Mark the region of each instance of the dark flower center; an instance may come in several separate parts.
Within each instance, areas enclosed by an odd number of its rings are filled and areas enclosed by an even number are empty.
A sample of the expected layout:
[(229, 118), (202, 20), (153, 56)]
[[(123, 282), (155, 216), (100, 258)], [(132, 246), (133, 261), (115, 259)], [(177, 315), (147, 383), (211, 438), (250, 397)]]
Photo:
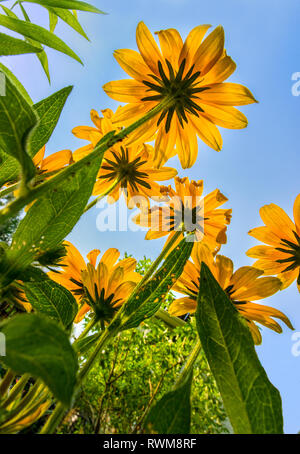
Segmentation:
[(118, 179), (121, 183), (122, 188), (126, 189), (128, 184), (136, 191), (138, 191), (138, 184), (148, 189), (152, 189), (149, 183), (144, 180), (148, 178), (148, 174), (139, 170), (140, 167), (146, 163), (146, 161), (142, 161), (140, 156), (132, 161), (129, 160), (129, 156), (128, 149), (121, 148), (121, 154), (111, 151), (115, 159), (115, 162), (105, 157), (105, 163), (101, 168), (110, 172), (110, 173), (101, 176), (99, 177), (111, 180)]
[(281, 239), (281, 244), (285, 247), (279, 248), (274, 248), (277, 250), (284, 253), (289, 255), (287, 258), (283, 259), (278, 259), (277, 262), (282, 264), (286, 263), (287, 267), (283, 270), (283, 272), (290, 271), (300, 266), (300, 238), (297, 232), (293, 231), (293, 233), (296, 239), (297, 243), (294, 243), (290, 241), (285, 239)]
[(189, 122), (186, 116), (186, 112), (199, 117), (199, 112), (203, 112), (203, 110), (193, 99), (198, 98), (197, 94), (205, 90), (209, 89), (209, 87), (196, 87), (198, 78), (200, 75), (200, 71), (194, 72), (194, 64), (183, 77), (186, 63), (185, 59), (182, 61), (180, 66), (176, 75), (170, 62), (166, 58), (166, 63), (168, 67), (169, 74), (167, 76), (160, 61), (158, 61), (158, 67), (160, 78), (152, 74), (148, 75), (155, 80), (155, 83), (149, 81), (143, 80), (144, 84), (150, 88), (146, 91), (158, 93), (142, 98), (142, 101), (155, 101), (170, 100), (170, 106), (162, 111), (157, 123), (157, 127), (166, 116), (165, 130), (167, 134), (170, 129), (171, 123), (175, 111), (182, 128), (184, 128), (184, 122)]

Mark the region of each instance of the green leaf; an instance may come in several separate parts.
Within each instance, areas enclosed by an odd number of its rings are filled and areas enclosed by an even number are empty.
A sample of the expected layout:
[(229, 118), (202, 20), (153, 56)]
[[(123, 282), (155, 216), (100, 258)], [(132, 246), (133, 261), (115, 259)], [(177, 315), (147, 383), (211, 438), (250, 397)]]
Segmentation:
[(54, 33), (56, 26), (58, 22), (58, 18), (56, 14), (53, 11), (49, 10), (49, 28), (50, 32)]
[(201, 267), (200, 289), (196, 314), (197, 327), (201, 343), (221, 394), (225, 408), (235, 433), (240, 434), (283, 434), (283, 424), (281, 398), (279, 392), (271, 383), (257, 356), (249, 329), (245, 321), (240, 315), (226, 294), (215, 280), (208, 267), (202, 262)]
[(89, 4), (85, 2), (73, 0), (23, 0), (23, 2), (35, 3), (46, 7), (56, 7), (58, 8), (70, 10), (70, 9), (83, 11), (96, 13), (100, 14), (104, 14), (103, 12), (94, 6)]
[(0, 56), (15, 55), (25, 54), (30, 53), (36, 53), (41, 52), (41, 49), (37, 48), (26, 42), (22, 40), (18, 39), (2, 33), (0, 33)]
[(28, 279), (24, 284), (24, 288), (27, 299), (35, 310), (55, 320), (68, 330), (71, 327), (78, 310), (78, 305), (72, 294), (68, 290), (52, 280), (43, 272), (36, 268), (32, 268), (29, 273)]
[(1, 25), (11, 30), (21, 34), (28, 38), (29, 38), (65, 54), (82, 63), (79, 57), (75, 54), (73, 50), (68, 47), (62, 40), (52, 33), (44, 28), (27, 21), (23, 21), (12, 17), (8, 17), (4, 15), (0, 15), (0, 25)]
[(90, 40), (89, 39), (78, 20), (70, 11), (60, 8), (48, 8), (50, 14), (55, 15), (53, 16), (58, 17), (66, 23), (82, 36), (88, 40)]
[(37, 255), (55, 247), (68, 235), (81, 216), (88, 201), (91, 195), (98, 171), (101, 165), (103, 155), (99, 155), (99, 158), (87, 163), (76, 172), (70, 174), (68, 178), (35, 202), (20, 223), (12, 239), (12, 245), (3, 258), (0, 264), (0, 269), (2, 285), (6, 285), (14, 279), (27, 268)]
[(126, 321), (122, 328), (123, 329), (127, 329), (139, 326), (140, 323), (146, 319), (154, 315), (159, 309), (163, 301), (166, 294), (171, 288), (182, 273), (184, 266), (192, 251), (193, 243), (188, 241), (184, 238), (177, 247), (172, 250), (161, 267), (150, 281), (146, 282), (143, 287), (139, 290), (138, 294), (128, 299), (125, 310)]
[(25, 150), (28, 135), (32, 129), (38, 122), (38, 118), (32, 107), (22, 95), (17, 88), (7, 76), (5, 82), (5, 86), (6, 96), (0, 96), (0, 147), (3, 151), (19, 161), (28, 180), (35, 175), (35, 167), (31, 159)]
[(186, 380), (179, 386), (164, 395), (151, 409), (145, 423), (146, 433), (171, 434), (190, 434), (191, 410), (191, 399), (190, 401), (191, 387), (193, 374), (192, 369)]
[(96, 341), (101, 337), (102, 333), (100, 332), (86, 337), (80, 340), (74, 344), (74, 348), (76, 352), (80, 355), (86, 354), (88, 350), (94, 345), (95, 345)]
[[(63, 89), (34, 105), (33, 108), (39, 118), (39, 123), (33, 130), (30, 135), (27, 145), (28, 154), (32, 157), (48, 142), (56, 126), (61, 114), (63, 108), (68, 97), (71, 92), (73, 87), (70, 86)], [(20, 167), (16, 159), (9, 156), (0, 150), (0, 187), (8, 182), (17, 180), (20, 172)], [(28, 94), (26, 100), (31, 102)], [(22, 85), (16, 80), (20, 84), (16, 87), (22, 87)], [(23, 86), (24, 93), (27, 93), (24, 88)], [(10, 76), (9, 71), (6, 75)], [(0, 63), (0, 71), (2, 67)]]
[(76, 375), (78, 368), (78, 363), (77, 356), (71, 345), (66, 333), (53, 321), (37, 314), (27, 314), (23, 315), (19, 315), (0, 325), (0, 331), (5, 335), (6, 341), (6, 356), (1, 357), (1, 361), (19, 375), (27, 373), (36, 378), (40, 378), (49, 388), (57, 399), (66, 405), (70, 404), (73, 394), (76, 382)]
[(31, 135), (28, 144), (28, 153), (33, 157), (49, 140), (57, 124), (64, 106), (73, 88), (71, 85), (62, 89), (36, 104), (33, 107), (39, 118), (39, 123)]

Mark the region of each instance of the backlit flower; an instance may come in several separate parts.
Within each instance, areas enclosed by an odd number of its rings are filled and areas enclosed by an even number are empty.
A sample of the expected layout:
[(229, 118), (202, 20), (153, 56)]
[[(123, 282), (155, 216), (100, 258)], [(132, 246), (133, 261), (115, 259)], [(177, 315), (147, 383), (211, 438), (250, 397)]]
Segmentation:
[[(123, 192), (127, 203), (131, 208), (135, 205), (129, 202), (134, 198), (135, 204), (144, 205), (149, 203), (148, 197), (160, 196), (160, 187), (157, 181), (163, 181), (168, 180), (177, 175), (177, 171), (173, 168), (167, 167), (162, 167), (156, 170), (153, 160), (153, 147), (150, 145), (136, 143), (128, 148), (125, 144), (117, 144), (106, 152), (93, 190), (93, 195), (97, 196), (104, 195), (109, 195), (108, 201), (112, 203), (118, 200)], [(112, 111), (108, 109), (102, 112), (104, 117), (102, 119), (95, 110), (91, 112), (91, 118), (97, 128), (86, 126), (74, 128), (73, 133), (78, 137), (89, 141), (92, 143), (74, 152), (74, 159), (78, 160), (92, 151), (94, 147), (102, 137), (113, 129), (112, 121), (113, 115)]]
[(257, 268), (263, 270), (265, 275), (276, 275), (283, 281), (283, 288), (288, 287), (296, 278), (299, 292), (300, 292), (300, 193), (295, 199), (293, 211), (294, 217), (294, 223), (283, 209), (274, 204), (266, 205), (260, 209), (260, 214), (265, 226), (255, 228), (249, 231), (249, 234), (258, 240), (263, 242), (269, 245), (255, 246), (247, 251), (247, 256), (258, 259), (253, 265)]
[(260, 277), (264, 274), (262, 271), (250, 266), (245, 266), (240, 268), (233, 272), (233, 262), (228, 258), (218, 254), (214, 259), (213, 255), (207, 246), (199, 243), (194, 246), (191, 256), (193, 261), (188, 261), (181, 276), (173, 288), (174, 291), (187, 295), (174, 301), (170, 306), (169, 310), (172, 315), (180, 316), (189, 313), (194, 313), (196, 310), (198, 293), (201, 292), (200, 281), (201, 262), (206, 263), (209, 268), (221, 287), (226, 293), (239, 312), (246, 320), (251, 332), (255, 344), (260, 344), (262, 340), (261, 333), (255, 321), (273, 330), (278, 333), (282, 333), (282, 328), (273, 318), (281, 319), (291, 330), (293, 328), (288, 318), (281, 312), (275, 308), (251, 302), (269, 297), (278, 291), (281, 287), (282, 283), (277, 277)]
[(71, 291), (80, 306), (75, 322), (81, 321), (87, 312), (92, 308), (99, 319), (105, 320), (109, 320), (117, 309), (124, 303), (140, 280), (141, 276), (134, 271), (136, 266), (136, 260), (132, 258), (128, 258), (118, 261), (120, 254), (118, 250), (114, 248), (108, 249), (102, 256), (97, 265), (97, 259), (101, 252), (97, 249), (93, 250), (87, 255), (88, 263), (86, 264), (83, 258), (75, 246), (68, 242), (64, 242), (68, 253), (60, 263), (61, 271), (57, 272), (50, 272), (49, 277)]
[(104, 85), (105, 92), (114, 99), (129, 104), (119, 109), (113, 121), (117, 125), (127, 126), (140, 118), (161, 102), (164, 106), (159, 113), (130, 135), (131, 142), (140, 141), (147, 141), (158, 131), (155, 146), (155, 163), (159, 166), (174, 155), (174, 146), (184, 169), (190, 167), (195, 163), (198, 151), (197, 136), (212, 148), (218, 151), (222, 149), (222, 137), (216, 125), (232, 129), (239, 129), (247, 126), (247, 119), (241, 112), (233, 107), (256, 102), (250, 91), (242, 85), (223, 82), (236, 70), (236, 65), (224, 50), (224, 30), (220, 25), (204, 39), (206, 33), (210, 26), (202, 25), (195, 27), (188, 35), (184, 43), (177, 29), (168, 29), (157, 32), (160, 44), (160, 50), (152, 35), (144, 23), (140, 22), (137, 28), (136, 38), (139, 52), (128, 49), (118, 50), (113, 54), (120, 65), (132, 79), (113, 81)]
[(189, 181), (188, 177), (183, 178), (175, 177), (175, 191), (170, 187), (162, 187), (161, 192), (162, 196), (166, 199), (164, 206), (155, 206), (143, 211), (135, 217), (134, 221), (138, 224), (149, 229), (146, 235), (146, 239), (153, 239), (168, 236), (168, 242), (179, 232), (183, 233), (178, 237), (177, 242), (181, 240), (185, 233), (193, 233), (195, 241), (203, 241), (214, 251), (218, 250), (222, 244), (225, 244), (227, 240), (226, 234), (227, 226), (230, 222), (232, 209), (219, 209), (228, 199), (217, 189), (203, 197), (203, 181)]

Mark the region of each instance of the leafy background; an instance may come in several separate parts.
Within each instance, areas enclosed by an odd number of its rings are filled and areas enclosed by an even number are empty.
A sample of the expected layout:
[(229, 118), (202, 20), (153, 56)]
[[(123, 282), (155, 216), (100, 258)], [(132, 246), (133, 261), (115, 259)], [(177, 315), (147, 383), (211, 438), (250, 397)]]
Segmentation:
[[(221, 153), (214, 152), (201, 143), (197, 164), (183, 174), (195, 179), (203, 178), (207, 192), (218, 187), (229, 197), (228, 207), (233, 207), (233, 217), (228, 236), (228, 244), (221, 250), (234, 260), (236, 267), (252, 263), (243, 253), (256, 242), (246, 234), (249, 229), (261, 224), (258, 211), (263, 204), (274, 202), (280, 205), (291, 215), (293, 200), (299, 191), (298, 160), (298, 138), (300, 99), (291, 95), (291, 75), (299, 70), (300, 43), (298, 37), (298, 21), (300, 6), (298, 0), (290, 0), (287, 4), (281, 1), (237, 0), (201, 2), (194, 0), (131, 0), (127, 2), (102, 0), (97, 6), (108, 13), (106, 17), (79, 13), (80, 20), (93, 44), (89, 43), (63, 24), (58, 22), (56, 33), (73, 46), (84, 63), (84, 67), (64, 55), (48, 50), (53, 92), (74, 82), (75, 88), (64, 110), (61, 121), (48, 147), (48, 153), (67, 148), (75, 149), (83, 144), (71, 135), (71, 129), (76, 125), (90, 124), (89, 109), (117, 108), (117, 104), (111, 100), (102, 92), (101, 87), (106, 81), (127, 77), (112, 57), (113, 50), (120, 48), (135, 48), (135, 28), (138, 20), (144, 20), (152, 31), (168, 27), (178, 28), (183, 35), (192, 27), (202, 23), (221, 24), (225, 27), (227, 52), (239, 65), (231, 80), (245, 84), (253, 91), (260, 104), (242, 109), (249, 119), (248, 129), (240, 131), (222, 130), (224, 145)], [(268, 330), (263, 331), (263, 345), (256, 349), (271, 381), (281, 392), (283, 401), (285, 432), (294, 433), (300, 429), (300, 409), (295, 397), (298, 393), (300, 377), (299, 357), (291, 356), (291, 332), (285, 329), (283, 334), (278, 335)], [(118, 247), (123, 254), (126, 250), (138, 258), (144, 255), (155, 258), (163, 245), (160, 240), (145, 242), (143, 232), (99, 232), (96, 227), (97, 208), (83, 217), (69, 237), (84, 255), (95, 247), (104, 250), (109, 247)], [(10, 58), (10, 66), (31, 94), (35, 102), (49, 95), (49, 85), (46, 77), (42, 78), (39, 63), (35, 55)], [(300, 331), (299, 298), (294, 285), (283, 293), (276, 294), (267, 303), (285, 312), (291, 319), (297, 331)], [(48, 18), (38, 6), (26, 5), (33, 21), (48, 26)], [(170, 164), (180, 168), (175, 158)], [(4, 56), (1, 61), (8, 62)]]

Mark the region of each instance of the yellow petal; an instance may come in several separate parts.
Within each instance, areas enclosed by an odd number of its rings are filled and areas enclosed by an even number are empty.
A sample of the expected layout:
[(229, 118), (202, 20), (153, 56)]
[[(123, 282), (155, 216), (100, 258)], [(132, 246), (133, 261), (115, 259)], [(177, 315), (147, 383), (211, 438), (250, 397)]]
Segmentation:
[(245, 105), (257, 102), (252, 94), (248, 88), (242, 85), (228, 82), (229, 83), (219, 83), (210, 85), (208, 89), (200, 93), (201, 98), (204, 103), (209, 102), (207, 103), (229, 106), (236, 106)]
[(236, 68), (236, 64), (229, 56), (225, 56), (216, 62), (209, 72), (207, 73), (201, 81), (201, 86), (212, 84), (220, 83), (227, 79), (234, 72)]
[(131, 79), (124, 79), (122, 80), (112, 81), (104, 85), (103, 88), (107, 95), (114, 99), (118, 101), (125, 102), (137, 102), (148, 95), (146, 89), (147, 89), (145, 85), (141, 83)]
[(190, 31), (184, 43), (180, 56), (179, 61), (179, 65), (185, 58), (186, 62), (186, 67), (185, 72), (187, 72), (190, 68), (194, 59), (195, 54), (199, 47), (207, 31), (212, 25), (199, 25)]
[(46, 148), (44, 145), (36, 154), (33, 158), (33, 161), (36, 167), (40, 167), (42, 163), (45, 154), (45, 150)]
[(287, 239), (292, 242), (296, 242), (295, 235), (294, 237), (293, 231), (295, 230), (295, 226), (289, 217), (282, 208), (274, 204), (264, 205), (260, 210), (260, 215), (262, 219), (266, 226), (270, 228), (279, 238), (283, 238)]
[(98, 255), (99, 257), (100, 251), (99, 249), (96, 249), (92, 250), (89, 254), (88, 252), (87, 257), (90, 263), (95, 267), (96, 266), (96, 262)]
[(264, 273), (260, 270), (250, 266), (244, 266), (235, 271), (231, 279), (231, 280), (230, 284), (234, 286), (234, 291), (239, 291), (239, 289), (248, 287), (255, 279), (263, 274)]
[(193, 116), (195, 115), (189, 117), (196, 130), (198, 136), (202, 140), (210, 147), (219, 152), (222, 148), (223, 141), (220, 133), (216, 126), (209, 120), (200, 114), (199, 117)]
[(216, 260), (216, 276), (217, 280), (222, 288), (225, 289), (229, 286), (230, 280), (232, 276), (233, 272), (233, 264), (232, 260), (227, 257), (221, 255), (217, 255)]
[(211, 34), (202, 42), (195, 54), (193, 61), (195, 65), (195, 71), (200, 71), (202, 76), (206, 74), (215, 64), (219, 60), (223, 54), (224, 46), (224, 30), (222, 26), (218, 26)]
[(120, 255), (120, 252), (115, 248), (110, 248), (104, 253), (101, 259), (101, 263), (102, 261), (107, 267), (110, 270), (114, 265), (118, 259)]
[(72, 152), (69, 150), (61, 150), (61, 151), (54, 153), (45, 159), (43, 160), (41, 168), (44, 172), (50, 172), (54, 171), (59, 170), (66, 165), (70, 164), (72, 160)]
[(242, 129), (246, 127), (248, 123), (247, 119), (244, 114), (235, 108), (230, 106), (223, 106), (221, 107), (216, 105), (202, 104), (200, 105), (205, 112), (201, 114), (213, 123), (219, 126), (230, 129)]
[(159, 75), (158, 66), (158, 61), (163, 61), (162, 56), (156, 43), (152, 35), (149, 30), (143, 22), (140, 22), (137, 27), (136, 36), (137, 45), (142, 56), (144, 61), (148, 66), (155, 74)]
[(198, 147), (197, 138), (193, 128), (189, 123), (185, 125), (184, 130), (178, 123), (177, 130), (176, 149), (183, 169), (189, 168), (193, 166), (197, 158), (198, 151)]
[(180, 316), (184, 315), (188, 313), (194, 313), (196, 309), (197, 304), (196, 301), (188, 297), (184, 297), (176, 300), (172, 302), (168, 310), (170, 314), (176, 316)]
[(295, 200), (293, 209), (293, 213), (296, 227), (298, 235), (300, 235), (300, 193), (299, 193)]
[(139, 53), (133, 50), (127, 49), (121, 49), (114, 52), (114, 56), (119, 64), (128, 75), (141, 82), (148, 78), (149, 69), (145, 63), (144, 63), (143, 59)]
[(269, 227), (263, 226), (262, 227), (258, 227), (250, 230), (248, 233), (251, 236), (264, 243), (275, 246), (278, 246), (280, 242), (280, 237), (272, 231)]
[(90, 126), (79, 126), (72, 129), (72, 133), (78, 138), (85, 140), (90, 140), (90, 135), (92, 131), (96, 132), (99, 131), (95, 128)]
[(238, 289), (236, 283), (234, 287), (236, 289), (232, 297), (233, 298), (241, 301), (250, 300), (257, 300), (261, 299), (266, 298), (274, 294), (281, 289), (282, 283), (278, 278), (274, 277), (264, 277), (252, 280), (243, 286), (241, 286)]
[(178, 70), (178, 63), (181, 50), (183, 46), (183, 42), (181, 37), (179, 33), (176, 29), (168, 29), (166, 30), (162, 30), (155, 33), (158, 35), (162, 52), (164, 58), (170, 62), (174, 70), (174, 72)]

